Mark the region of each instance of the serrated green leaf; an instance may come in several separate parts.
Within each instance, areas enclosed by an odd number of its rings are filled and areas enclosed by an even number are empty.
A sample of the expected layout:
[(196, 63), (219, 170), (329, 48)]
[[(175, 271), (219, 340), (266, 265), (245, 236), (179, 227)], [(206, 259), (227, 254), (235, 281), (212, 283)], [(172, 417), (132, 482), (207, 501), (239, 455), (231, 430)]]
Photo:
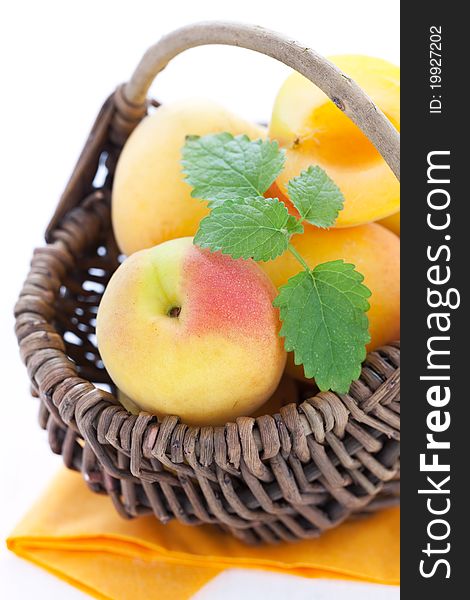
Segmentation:
[(338, 187), (322, 168), (316, 166), (311, 166), (306, 170), (302, 171), (300, 175), (290, 180), (288, 184), (288, 190), (289, 198), (296, 208), (303, 219), (310, 223), (323, 228), (330, 227), (334, 224), (339, 212), (343, 208), (344, 198), (342, 193)]
[(182, 151), (182, 163), (187, 182), (193, 187), (191, 196), (209, 201), (209, 207), (215, 207), (228, 200), (237, 201), (262, 196), (279, 174), (284, 166), (285, 154), (276, 141), (262, 140), (251, 141), (245, 134), (234, 137), (230, 132), (202, 136), (188, 136)]
[(208, 248), (213, 251), (219, 251), (236, 259), (240, 258), (247, 259), (252, 258), (257, 261), (267, 261), (275, 258), (281, 254), (287, 249), (291, 235), (302, 232), (303, 228), (288, 211), (285, 205), (277, 199), (257, 197), (234, 201), (230, 199), (212, 210), (210, 214), (201, 221), (199, 229), (194, 239), (194, 243), (203, 248)]
[(339, 260), (320, 264), (312, 270), (300, 272), (280, 288), (280, 292), (273, 305), (280, 308), (280, 318), (283, 323), (280, 334), (285, 337), (285, 346), (287, 351), (294, 351), (295, 364), (303, 364), (306, 377), (314, 378), (320, 390), (325, 391), (329, 389), (346, 394), (352, 381), (359, 377), (361, 370), (361, 364), (366, 355), (365, 345), (370, 341), (366, 311), (370, 308), (367, 299), (370, 295), (368, 288), (362, 283), (364, 277), (355, 270), (355, 266)]

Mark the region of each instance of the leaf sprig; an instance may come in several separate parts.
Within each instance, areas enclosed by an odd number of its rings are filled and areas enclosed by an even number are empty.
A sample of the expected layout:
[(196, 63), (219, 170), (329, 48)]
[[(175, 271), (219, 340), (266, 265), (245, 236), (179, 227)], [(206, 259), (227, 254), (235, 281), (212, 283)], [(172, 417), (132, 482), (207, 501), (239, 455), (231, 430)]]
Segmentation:
[(285, 204), (277, 198), (264, 198), (264, 194), (282, 171), (286, 156), (275, 141), (263, 140), (251, 141), (246, 135), (234, 136), (227, 132), (199, 137), (189, 135), (183, 148), (183, 171), (189, 184), (193, 187), (192, 196), (207, 201), (211, 212), (201, 222), (193, 242), (200, 247), (227, 254), (236, 259), (272, 260), (289, 250), (304, 268), (280, 288), (273, 304), (279, 308), (282, 324), (280, 335), (284, 337), (286, 351), (293, 351), (295, 364), (303, 364), (306, 377), (315, 379), (319, 389), (346, 393), (352, 381), (359, 377), (362, 362), (366, 354), (365, 346), (369, 341), (367, 310), (370, 292), (363, 282), (363, 276), (355, 270), (355, 266), (340, 260), (330, 261), (311, 268), (290, 242), (293, 235), (303, 233), (303, 221), (324, 228), (332, 227), (345, 200), (338, 187), (319, 166), (311, 166), (288, 183), (289, 198), (299, 214), (299, 218), (290, 214)]

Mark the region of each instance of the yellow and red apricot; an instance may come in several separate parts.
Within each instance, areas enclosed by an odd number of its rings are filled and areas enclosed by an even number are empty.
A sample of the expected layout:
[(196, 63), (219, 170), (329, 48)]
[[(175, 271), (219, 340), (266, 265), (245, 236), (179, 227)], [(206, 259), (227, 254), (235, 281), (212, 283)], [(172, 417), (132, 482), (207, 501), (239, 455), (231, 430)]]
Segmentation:
[(182, 238), (169, 241), (153, 248), (137, 252), (128, 257), (111, 278), (100, 304), (97, 321), (97, 339), (102, 359), (115, 385), (141, 408), (158, 415), (175, 414), (190, 424), (222, 424), (239, 416), (251, 414), (269, 399), (277, 387), (285, 366), (286, 354), (279, 334), (280, 324), (277, 310), (271, 305), (276, 293), (275, 287), (254, 261), (234, 260), (228, 256), (199, 249), (192, 242), (192, 238)]

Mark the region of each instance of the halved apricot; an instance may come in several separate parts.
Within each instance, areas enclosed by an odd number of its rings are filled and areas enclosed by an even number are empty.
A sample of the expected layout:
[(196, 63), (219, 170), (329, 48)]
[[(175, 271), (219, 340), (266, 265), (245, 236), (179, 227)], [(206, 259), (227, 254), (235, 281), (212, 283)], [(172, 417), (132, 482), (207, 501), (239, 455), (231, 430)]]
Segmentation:
[[(336, 222), (335, 227), (346, 227), (363, 224), (384, 218), (399, 211), (399, 184), (391, 170), (373, 145), (354, 123), (317, 87), (299, 73), (293, 73), (282, 86), (275, 101), (269, 132), (270, 138), (278, 140), (287, 153), (286, 167), (276, 181), (283, 194), (288, 196), (287, 185), (288, 181), (312, 164), (321, 166), (341, 189), (345, 197), (345, 205)], [(358, 83), (381, 109), (398, 130), (400, 121), (399, 106), (400, 81), (398, 67), (382, 59), (357, 55), (345, 55), (330, 58), (339, 68)]]

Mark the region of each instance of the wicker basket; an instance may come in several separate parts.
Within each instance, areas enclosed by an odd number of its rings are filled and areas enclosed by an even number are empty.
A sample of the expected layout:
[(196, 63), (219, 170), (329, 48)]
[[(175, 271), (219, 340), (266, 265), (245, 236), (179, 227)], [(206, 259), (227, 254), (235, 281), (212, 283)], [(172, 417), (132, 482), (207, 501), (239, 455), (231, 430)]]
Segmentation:
[(114, 387), (101, 361), (94, 338), (95, 319), (102, 292), (121, 259), (110, 225), (110, 193), (115, 165), (123, 144), (153, 102), (147, 99), (147, 91), (155, 75), (179, 52), (201, 44), (226, 44), (246, 47), (269, 55), (294, 68), (318, 85), (371, 139), (398, 176), (399, 141), (397, 132), (357, 85), (319, 55), (279, 35), (257, 27), (216, 22), (193, 25), (166, 36), (146, 53), (129, 83), (120, 87), (108, 98), (100, 112), (46, 234), (47, 245), (34, 251), (31, 268), (16, 306), (16, 331), (22, 356), (32, 384), (32, 393), (40, 399), (40, 425), (47, 430), (52, 451), (62, 455), (67, 467), (80, 471), (91, 490), (109, 495), (120, 514), (127, 518), (152, 513), (164, 524), (174, 517), (186, 524), (215, 523), (246, 542), (289, 540), (313, 537), (353, 516), (398, 502), (399, 495), (399, 343), (394, 343), (368, 355), (359, 380), (353, 383), (348, 394), (322, 393), (306, 398), (305, 388), (298, 386), (298, 403), (284, 406), (279, 414), (240, 418), (222, 427), (192, 427), (180, 422), (176, 415), (159, 420), (150, 414), (131, 415), (117, 401)]

